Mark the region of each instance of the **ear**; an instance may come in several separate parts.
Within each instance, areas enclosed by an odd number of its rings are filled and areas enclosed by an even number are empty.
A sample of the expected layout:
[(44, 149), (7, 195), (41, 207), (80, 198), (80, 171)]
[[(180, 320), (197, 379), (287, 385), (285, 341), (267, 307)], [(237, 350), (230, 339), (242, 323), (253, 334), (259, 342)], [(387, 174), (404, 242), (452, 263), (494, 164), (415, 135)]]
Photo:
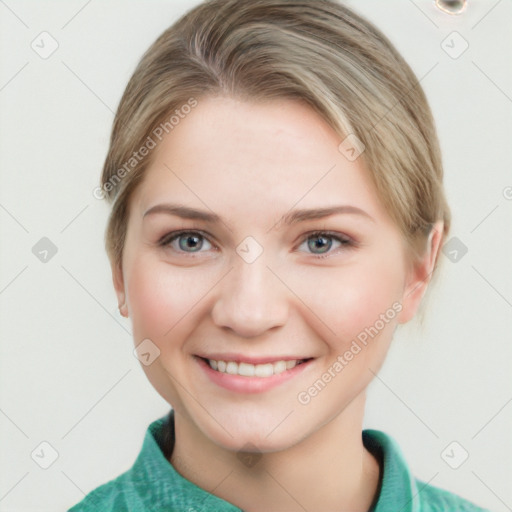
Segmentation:
[(412, 319), (416, 313), (430, 281), (439, 253), (441, 242), (443, 237), (444, 223), (438, 220), (433, 226), (429, 236), (425, 253), (420, 260), (414, 263), (409, 270), (406, 284), (404, 288), (402, 300), (402, 310), (398, 318), (399, 323), (405, 323)]
[(122, 270), (121, 265), (111, 262), (112, 277), (113, 283), (117, 297), (118, 301), (120, 314), (124, 317), (128, 319), (128, 310), (126, 302), (126, 296), (125, 292), (124, 279)]

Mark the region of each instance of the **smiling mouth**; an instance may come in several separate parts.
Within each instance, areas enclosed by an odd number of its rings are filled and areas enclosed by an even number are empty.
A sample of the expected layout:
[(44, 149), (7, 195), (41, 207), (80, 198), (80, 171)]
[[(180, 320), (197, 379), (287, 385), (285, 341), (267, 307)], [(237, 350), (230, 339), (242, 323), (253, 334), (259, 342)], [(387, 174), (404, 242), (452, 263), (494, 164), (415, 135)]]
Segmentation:
[(199, 357), (210, 366), (210, 368), (220, 373), (235, 375), (246, 377), (251, 377), (268, 378), (282, 373), (295, 367), (311, 360), (313, 358), (294, 360), (280, 360), (272, 363), (258, 364), (254, 364), (243, 362), (228, 361), (209, 359)]

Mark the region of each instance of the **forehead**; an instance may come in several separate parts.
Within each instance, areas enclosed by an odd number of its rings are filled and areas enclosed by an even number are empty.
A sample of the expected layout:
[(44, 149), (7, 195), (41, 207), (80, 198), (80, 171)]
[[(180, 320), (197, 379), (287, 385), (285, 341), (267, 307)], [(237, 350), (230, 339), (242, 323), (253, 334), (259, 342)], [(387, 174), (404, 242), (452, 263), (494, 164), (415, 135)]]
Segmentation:
[(383, 209), (361, 157), (351, 163), (338, 148), (343, 139), (308, 105), (294, 100), (275, 100), (264, 103), (250, 103), (224, 97), (199, 99), (198, 105), (167, 134), (156, 149), (152, 164), (146, 171), (145, 178), (134, 197), (135, 208), (140, 214), (159, 202), (176, 201), (220, 212), (224, 216), (244, 216), (254, 221), (261, 217), (263, 211), (279, 213), (297, 206), (301, 208), (349, 204), (363, 209), (373, 216), (384, 215)]

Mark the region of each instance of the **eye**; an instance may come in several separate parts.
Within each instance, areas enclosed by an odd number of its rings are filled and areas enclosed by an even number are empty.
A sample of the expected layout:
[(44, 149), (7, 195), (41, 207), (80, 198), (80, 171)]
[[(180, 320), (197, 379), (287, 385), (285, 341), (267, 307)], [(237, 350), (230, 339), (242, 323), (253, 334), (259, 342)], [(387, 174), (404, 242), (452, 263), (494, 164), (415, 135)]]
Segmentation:
[(329, 256), (337, 251), (330, 251), (333, 245), (333, 241), (339, 243), (338, 248), (342, 248), (349, 249), (354, 248), (356, 244), (354, 240), (344, 235), (327, 232), (318, 231), (309, 234), (301, 244), (301, 246), (306, 242), (308, 249), (310, 249), (315, 257), (320, 258)]
[[(211, 250), (213, 247), (204, 234), (198, 231), (187, 230), (183, 230), (167, 234), (158, 241), (158, 245), (164, 247), (170, 247), (177, 253), (191, 254), (203, 252), (204, 244), (207, 243), (206, 250)], [(356, 247), (356, 242), (348, 236), (324, 231), (316, 231), (318, 232), (309, 233), (300, 245), (307, 244), (308, 248), (316, 258), (321, 258), (329, 256), (337, 251), (332, 251), (333, 243), (338, 244), (338, 249), (348, 249)]]
[(176, 252), (182, 252), (191, 254), (205, 251), (201, 251), (205, 243), (210, 245), (207, 250), (212, 248), (211, 244), (202, 233), (195, 231), (178, 231), (166, 235), (159, 240), (158, 245), (165, 247), (169, 246)]

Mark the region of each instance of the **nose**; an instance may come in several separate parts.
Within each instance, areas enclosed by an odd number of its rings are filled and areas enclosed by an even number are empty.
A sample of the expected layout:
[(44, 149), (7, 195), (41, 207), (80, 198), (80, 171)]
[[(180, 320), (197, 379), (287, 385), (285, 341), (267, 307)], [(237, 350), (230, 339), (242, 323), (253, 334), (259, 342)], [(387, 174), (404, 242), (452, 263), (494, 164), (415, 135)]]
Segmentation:
[(277, 272), (267, 267), (264, 256), (251, 263), (247, 263), (237, 256), (232, 269), (219, 284), (218, 295), (212, 310), (212, 317), (215, 324), (224, 329), (229, 329), (238, 336), (247, 338), (259, 336), (271, 329), (284, 325), (288, 316), (287, 288), (276, 276)]

